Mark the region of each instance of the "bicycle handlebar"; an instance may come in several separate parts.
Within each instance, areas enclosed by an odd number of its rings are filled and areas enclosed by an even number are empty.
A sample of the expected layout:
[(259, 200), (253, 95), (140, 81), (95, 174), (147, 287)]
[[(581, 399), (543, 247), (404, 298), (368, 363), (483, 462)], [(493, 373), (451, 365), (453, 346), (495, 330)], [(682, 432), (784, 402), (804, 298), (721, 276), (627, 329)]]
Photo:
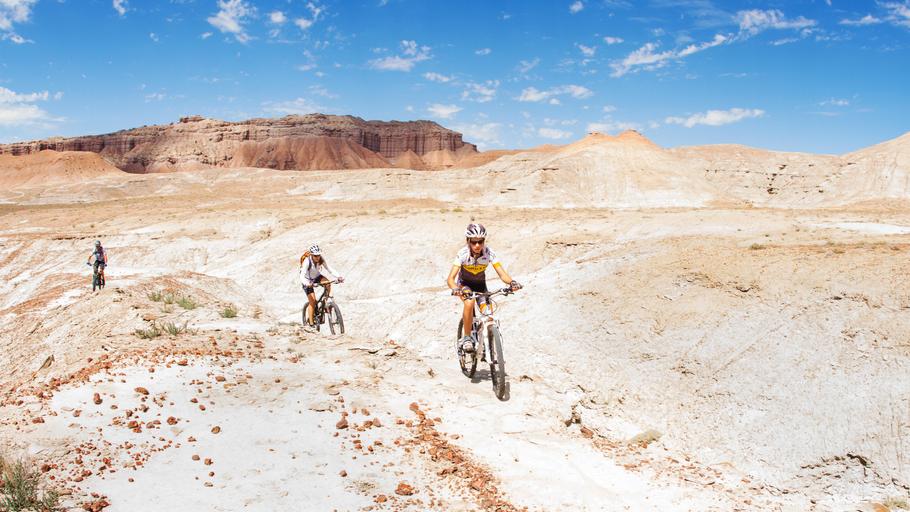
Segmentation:
[(505, 287), (493, 292), (468, 292), (462, 293), (462, 297), (474, 299), (480, 297), (485, 297), (489, 298), (500, 294), (505, 295), (509, 295), (514, 293), (518, 290), (513, 290), (509, 287)]

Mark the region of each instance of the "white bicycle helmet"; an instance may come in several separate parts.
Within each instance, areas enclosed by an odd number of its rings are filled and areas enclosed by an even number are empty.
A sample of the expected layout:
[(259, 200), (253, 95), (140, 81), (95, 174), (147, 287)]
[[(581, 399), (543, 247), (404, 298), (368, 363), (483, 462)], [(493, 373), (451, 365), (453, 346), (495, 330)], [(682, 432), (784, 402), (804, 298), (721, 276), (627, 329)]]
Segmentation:
[(316, 256), (321, 255), (321, 250), (318, 244), (313, 244), (309, 249), (310, 254)]
[(472, 223), (467, 226), (465, 233), (465, 238), (486, 238), (487, 235), (485, 227), (481, 224), (477, 223)]

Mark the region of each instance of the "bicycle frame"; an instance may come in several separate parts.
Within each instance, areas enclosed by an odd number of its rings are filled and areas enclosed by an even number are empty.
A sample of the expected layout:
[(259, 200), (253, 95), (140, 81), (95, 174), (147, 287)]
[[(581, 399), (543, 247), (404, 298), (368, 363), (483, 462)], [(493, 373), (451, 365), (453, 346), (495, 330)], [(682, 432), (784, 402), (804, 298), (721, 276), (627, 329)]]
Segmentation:
[[(514, 293), (510, 288), (504, 288), (495, 292), (472, 292), (464, 295), (465, 299), (475, 300), (472, 333), (481, 351), (486, 351), (486, 343), (489, 341), (489, 330), (491, 326), (499, 327), (499, 321), (494, 316), (494, 304), (491, 298), (497, 295), (506, 295)], [(488, 302), (484, 304), (480, 304), (479, 298), (486, 298)]]

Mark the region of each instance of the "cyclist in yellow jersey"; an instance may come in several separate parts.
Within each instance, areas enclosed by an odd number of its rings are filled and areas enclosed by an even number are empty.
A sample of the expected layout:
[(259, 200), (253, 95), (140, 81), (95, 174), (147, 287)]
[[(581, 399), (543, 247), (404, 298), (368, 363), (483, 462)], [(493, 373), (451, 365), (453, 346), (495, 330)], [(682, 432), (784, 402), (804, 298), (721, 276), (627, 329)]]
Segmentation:
[(470, 335), (474, 312), (474, 300), (465, 298), (464, 294), (472, 292), (487, 292), (485, 272), (488, 266), (492, 266), (502, 281), (507, 284), (514, 290), (520, 289), (521, 285), (508, 274), (492, 250), (485, 245), (486, 231), (483, 225), (475, 223), (470, 223), (467, 228), (465, 234), (467, 245), (461, 249), (454, 260), (447, 282), (452, 294), (461, 298), (463, 305), (464, 336), (461, 341), (462, 350), (469, 352), (474, 350), (473, 340)]

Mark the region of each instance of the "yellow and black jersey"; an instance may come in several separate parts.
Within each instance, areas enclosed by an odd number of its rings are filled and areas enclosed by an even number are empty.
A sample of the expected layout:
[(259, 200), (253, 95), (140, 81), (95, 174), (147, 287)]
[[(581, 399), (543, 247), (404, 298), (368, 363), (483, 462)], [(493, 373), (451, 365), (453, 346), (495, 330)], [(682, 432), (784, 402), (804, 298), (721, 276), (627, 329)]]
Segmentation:
[(479, 257), (474, 257), (468, 247), (463, 247), (458, 253), (453, 261), (453, 265), (460, 268), (457, 280), (459, 284), (467, 285), (476, 291), (481, 291), (474, 286), (482, 284), (485, 286), (486, 279), (485, 274), (487, 267), (491, 265), (494, 267), (501, 265), (500, 261), (492, 250), (485, 246)]

